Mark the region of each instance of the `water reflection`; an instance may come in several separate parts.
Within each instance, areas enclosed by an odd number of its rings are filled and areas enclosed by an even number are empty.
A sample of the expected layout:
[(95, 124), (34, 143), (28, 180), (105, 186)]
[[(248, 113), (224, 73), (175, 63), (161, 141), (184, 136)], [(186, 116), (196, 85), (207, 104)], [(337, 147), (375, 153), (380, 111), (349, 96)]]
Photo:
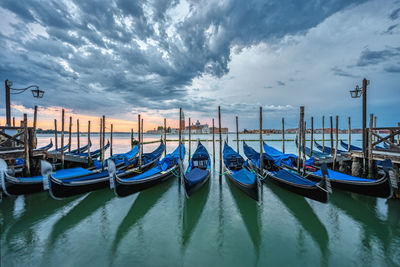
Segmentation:
[(210, 189), (210, 185), (211, 181), (208, 181), (204, 186), (189, 198), (184, 197), (183, 217), (182, 224), (182, 244), (185, 248), (191, 236), (194, 231), (204, 209), (204, 207), (207, 201)]
[(14, 239), (18, 238), (18, 236), (22, 234), (26, 237), (26, 241), (29, 245), (34, 241), (33, 237), (35, 234), (32, 228), (37, 224), (44, 220), (48, 217), (58, 213), (62, 209), (69, 203), (73, 202), (79, 198), (79, 196), (69, 198), (58, 201), (56, 201), (50, 197), (50, 195), (46, 192), (31, 195), (25, 198), (25, 210), (21, 217), (20, 217), (12, 224), (7, 232), (6, 237), (7, 242), (10, 242)]
[(268, 187), (272, 192), (286, 207), (288, 210), (294, 217), (304, 230), (308, 232), (313, 240), (317, 243), (320, 249), (322, 255), (323, 263), (327, 263), (329, 253), (328, 246), (329, 242), (329, 238), (328, 233), (325, 227), (315, 213), (305, 198), (287, 191), (272, 183), (268, 183)]
[(97, 190), (99, 191), (94, 191), (86, 195), (84, 199), (75, 206), (66, 214), (59, 219), (53, 226), (50, 234), (49, 241), (49, 247), (51, 247), (60, 235), (73, 228), (87, 218), (93, 214), (100, 208), (104, 207), (115, 195), (111, 190)]
[(151, 208), (157, 204), (162, 197), (168, 190), (170, 186), (175, 180), (171, 178), (164, 182), (154, 187), (145, 190), (139, 193), (138, 196), (133, 203), (130, 209), (119, 225), (116, 232), (114, 240), (112, 244), (111, 258), (113, 258), (117, 249), (119, 244), (132, 227), (142, 219)]
[[(377, 245), (375, 241), (376, 239), (379, 243), (381, 252), (385, 255), (379, 255), (385, 258), (386, 261), (391, 261), (390, 246), (393, 238), (390, 225), (384, 220), (380, 219), (376, 211), (377, 205), (376, 203), (377, 199), (372, 197), (364, 196), (345, 192), (337, 191), (331, 198), (331, 203), (355, 221), (360, 227), (362, 238), (359, 251), (357, 251), (363, 255), (363, 260), (367, 265), (374, 255), (373, 251)], [(388, 220), (392, 221), (391, 217), (393, 216), (397, 217), (396, 212), (390, 212), (389, 210)], [(399, 208), (393, 208), (399, 212)]]
[(229, 189), (244, 223), (247, 231), (254, 246), (256, 257), (257, 262), (258, 262), (260, 251), (261, 236), (260, 225), (260, 218), (258, 202), (248, 196), (239, 189), (226, 177), (225, 181), (226, 181)]

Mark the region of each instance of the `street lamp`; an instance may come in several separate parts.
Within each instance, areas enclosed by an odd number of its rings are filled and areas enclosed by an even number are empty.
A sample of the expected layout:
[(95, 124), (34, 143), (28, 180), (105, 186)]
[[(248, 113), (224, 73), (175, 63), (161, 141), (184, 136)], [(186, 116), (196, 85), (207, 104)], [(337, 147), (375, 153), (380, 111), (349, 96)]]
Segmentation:
[(10, 81), (9, 80), (5, 80), (6, 108), (6, 124), (11, 127), (11, 118), (10, 99), (10, 95), (13, 94), (20, 94), (24, 92), (29, 89), (31, 89), (32, 94), (34, 98), (42, 98), (44, 94), (44, 91), (39, 89), (39, 86), (35, 85), (32, 85), (25, 88), (12, 88), (10, 87), (14, 84)]
[(367, 106), (367, 85), (369, 85), (370, 81), (365, 78), (364, 77), (362, 84), (362, 88), (361, 88), (357, 85), (355, 89), (354, 90), (350, 90), (351, 97), (354, 98), (358, 98), (362, 96), (362, 145), (363, 143), (362, 149), (364, 157), (365, 159), (366, 155), (367, 144), (366, 131), (366, 126)]

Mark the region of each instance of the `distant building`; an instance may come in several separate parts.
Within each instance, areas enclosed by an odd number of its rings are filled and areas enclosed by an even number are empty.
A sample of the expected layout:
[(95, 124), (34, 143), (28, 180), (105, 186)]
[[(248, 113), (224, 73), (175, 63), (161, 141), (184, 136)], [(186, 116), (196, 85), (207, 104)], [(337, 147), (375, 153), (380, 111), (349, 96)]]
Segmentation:
[[(221, 128), (221, 133), (223, 134), (227, 134), (228, 132), (228, 128)], [(214, 127), (214, 130), (215, 134), (219, 134), (219, 129), (218, 127)], [(209, 127), (210, 133), (212, 133), (213, 129), (213, 127), (211, 127), (210, 129)]]
[(184, 133), (188, 133), (190, 127), (191, 133), (196, 134), (208, 134), (210, 133), (210, 129), (208, 125), (209, 124), (201, 124), (198, 119), (196, 122), (196, 123), (186, 127), (184, 131)]

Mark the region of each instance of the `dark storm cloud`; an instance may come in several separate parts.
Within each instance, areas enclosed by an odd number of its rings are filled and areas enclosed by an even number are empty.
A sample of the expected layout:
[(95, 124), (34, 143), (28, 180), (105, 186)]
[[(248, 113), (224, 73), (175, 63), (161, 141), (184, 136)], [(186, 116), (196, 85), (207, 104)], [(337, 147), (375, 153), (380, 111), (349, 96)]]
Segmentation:
[(393, 20), (397, 20), (395, 19), (399, 18), (400, 14), (400, 8), (395, 9), (394, 12), (393, 10), (389, 16), (390, 19)]
[(332, 71), (334, 75), (343, 77), (356, 78), (358, 77), (355, 75), (353, 75), (343, 70), (336, 66), (335, 66), (331, 68), (331, 72)]
[[(180, 3), (176, 0), (166, 0), (149, 2), (140, 0), (136, 1), (123, 0), (90, 2), (86, 1), (25, 1), (3, 0), (1, 7), (13, 13), (19, 21), (10, 25), (16, 34), (3, 33), (0, 54), (2, 61), (0, 68), (2, 76), (18, 82), (22, 86), (34, 82), (45, 88), (48, 99), (47, 105), (60, 105), (69, 107), (79, 111), (91, 111), (96, 112), (99, 108), (110, 113), (127, 112), (133, 107), (164, 110), (181, 106), (189, 110), (210, 111), (209, 106), (218, 104), (212, 99), (189, 96), (186, 87), (191, 85), (193, 79), (206, 73), (219, 78), (227, 73), (233, 47), (237, 50), (264, 42), (274, 42), (289, 34), (305, 33), (333, 14), (350, 6), (365, 1), (331, 0), (322, 2), (318, 0), (300, 1), (245, 1), (235, 0), (222, 2), (218, 1), (189, 1), (189, 13), (181, 15), (180, 21), (170, 16), (169, 11)], [(373, 54), (374, 51), (368, 51), (359, 59), (360, 66), (371, 64), (389, 56), (389, 54)], [(15, 99), (27, 104), (32, 100), (15, 97)], [(36, 25), (41, 25), (42, 29), (31, 30)], [(397, 16), (394, 10), (390, 17)], [(284, 85), (282, 81), (277, 81), (278, 85)]]
[(373, 65), (378, 64), (394, 57), (400, 56), (400, 48), (391, 48), (389, 49), (376, 51), (372, 51), (368, 49), (367, 49), (362, 52), (360, 57), (357, 63), (357, 66), (364, 67), (369, 65)]
[(387, 67), (386, 66), (384, 70), (387, 72), (392, 73), (400, 73), (400, 62), (398, 65), (394, 65)]

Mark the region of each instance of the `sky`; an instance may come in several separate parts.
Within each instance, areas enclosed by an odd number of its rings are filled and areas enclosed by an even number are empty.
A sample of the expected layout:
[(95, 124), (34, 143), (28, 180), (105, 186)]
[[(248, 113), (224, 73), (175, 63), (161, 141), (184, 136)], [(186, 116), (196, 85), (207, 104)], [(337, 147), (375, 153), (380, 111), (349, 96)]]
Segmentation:
[[(14, 88), (22, 88), (34, 84), (46, 92), (42, 99), (34, 99), (30, 92), (11, 96), (12, 114), (19, 121), (26, 112), (31, 120), (34, 104), (39, 106), (39, 127), (52, 129), (55, 118), (60, 122), (62, 108), (66, 109), (66, 115), (80, 120), (81, 129), (86, 127), (89, 119), (96, 130), (101, 115), (105, 115), (107, 124), (113, 123), (115, 131), (126, 131), (137, 128), (137, 114), (143, 115), (145, 131), (162, 124), (165, 117), (169, 126), (177, 128), (178, 108), (182, 107), (186, 119), (211, 124), (211, 118), (218, 118), (217, 109), (221, 106), (223, 126), (235, 129), (235, 116), (239, 116), (239, 129), (259, 128), (259, 107), (263, 106), (263, 128), (281, 128), (281, 118), (285, 117), (286, 128), (297, 128), (300, 106), (305, 106), (305, 117), (308, 123), (313, 115), (315, 128), (321, 127), (321, 117), (339, 116), (340, 128), (347, 128), (347, 117), (351, 116), (353, 128), (361, 127), (361, 99), (351, 99), (349, 91), (361, 84), (364, 77), (370, 80), (368, 88), (368, 112), (377, 115), (377, 126), (395, 126), (400, 120), (400, 0), (380, 0), (365, 1), (351, 0), (288, 0), (250, 1), (233, 0), (185, 1), (173, 0), (134, 1), (122, 0), (96, 1), (30, 1), (0, 0), (0, 80), (11, 79)], [(0, 124), (5, 125), (5, 99), (0, 97)], [(0, 94), (5, 96), (2, 84)]]

